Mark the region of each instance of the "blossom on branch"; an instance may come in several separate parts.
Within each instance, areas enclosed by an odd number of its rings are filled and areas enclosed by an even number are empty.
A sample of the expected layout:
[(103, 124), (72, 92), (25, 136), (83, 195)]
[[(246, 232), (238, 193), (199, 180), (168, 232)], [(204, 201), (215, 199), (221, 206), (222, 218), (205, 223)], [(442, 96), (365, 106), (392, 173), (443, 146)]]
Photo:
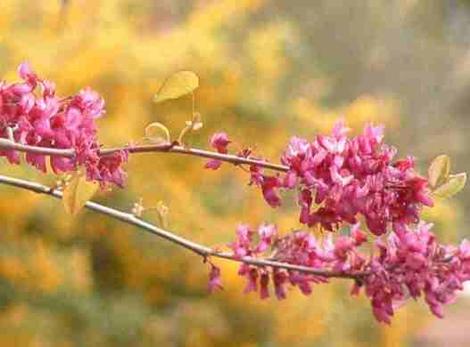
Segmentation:
[(220, 276), (221, 274), (220, 268), (212, 264), (210, 264), (211, 269), (210, 270), (209, 275), (209, 279), (208, 288), (211, 293), (217, 290), (223, 289), (223, 288)]
[[(231, 252), (223, 253), (177, 236), (137, 219), (135, 215), (88, 203), (87, 207), (138, 226), (188, 249), (203, 257), (210, 266), (208, 287), (211, 292), (222, 288), (221, 269), (211, 263), (209, 257), (217, 257), (240, 262), (238, 274), (246, 279), (245, 293), (257, 292), (262, 300), (273, 294), (279, 299), (286, 299), (290, 287), (298, 288), (304, 295), (311, 295), (315, 285), (328, 282), (334, 277), (354, 280), (351, 294), (358, 295), (363, 291), (370, 301), (375, 318), (380, 322), (389, 323), (397, 307), (410, 298), (423, 298), (434, 315), (442, 318), (444, 305), (452, 302), (465, 281), (470, 280), (470, 243), (466, 239), (457, 247), (440, 244), (431, 230), (432, 226), (421, 220), (420, 213), (423, 206), (432, 206), (430, 185), (435, 196), (451, 196), (465, 186), (466, 174), (450, 175), (450, 162), (446, 156), (439, 156), (430, 167), (429, 180), (416, 173), (414, 158), (395, 159), (396, 149), (383, 143), (383, 127), (367, 125), (358, 136), (348, 136), (349, 129), (341, 122), (337, 123), (330, 135), (318, 135), (311, 140), (293, 137), (280, 157), (282, 165), (270, 163), (252, 153), (249, 147), (233, 155), (228, 155), (228, 146), (231, 142), (225, 132), (218, 132), (211, 137), (209, 143), (216, 152), (187, 148), (172, 140), (166, 127), (151, 123), (167, 133), (165, 145), (102, 149), (98, 141), (96, 120), (102, 117), (104, 112), (104, 99), (90, 88), (84, 88), (74, 95), (63, 98), (56, 97), (55, 84), (37, 76), (28, 64), (21, 64), (17, 70), (22, 82), (12, 83), (0, 82), (0, 135), (2, 147), (0, 154), (13, 164), (20, 163), (19, 150), (24, 151), (26, 162), (44, 173), (47, 169), (47, 153), (53, 173), (72, 172), (83, 166), (87, 180), (97, 181), (103, 186), (108, 184), (123, 185), (126, 175), (122, 168), (131, 152), (174, 152), (210, 158), (205, 167), (216, 171), (224, 161), (237, 165), (247, 165), (251, 185), (259, 187), (266, 202), (272, 207), (279, 207), (282, 201), (280, 193), (284, 190), (295, 190), (300, 222), (309, 227), (316, 227), (321, 236), (308, 231), (295, 230), (281, 235), (274, 224), (263, 224), (255, 229), (245, 224), (238, 225), (235, 240), (229, 244)], [(67, 189), (62, 194), (54, 189), (3, 176), (3, 183), (66, 199)], [(266, 173), (266, 169), (277, 170), (276, 174)]]
[[(37, 76), (26, 62), (18, 67), (18, 74), (23, 81), (15, 83), (0, 82), (0, 137), (11, 140), (18, 144), (58, 149), (73, 149), (76, 154), (72, 157), (53, 155), (49, 160), (54, 173), (70, 172), (76, 170), (78, 166), (84, 166), (89, 180), (98, 181), (102, 184), (111, 183), (122, 186), (125, 176), (122, 166), (127, 160), (127, 156), (124, 152), (114, 154), (110, 157), (103, 157), (99, 155), (100, 146), (97, 139), (97, 131), (96, 120), (104, 114), (104, 100), (99, 94), (89, 88), (84, 88), (74, 95), (63, 98), (57, 97), (54, 84)], [(26, 153), (26, 162), (44, 172), (46, 171), (46, 156), (42, 154)], [(21, 158), (16, 150), (0, 150), (0, 156), (6, 157), (10, 163), (18, 164)]]
[[(470, 280), (470, 243), (465, 239), (458, 248), (439, 244), (431, 230), (432, 224), (421, 223), (414, 228), (398, 233), (391, 233), (386, 239), (368, 243), (364, 232), (356, 225), (352, 227), (349, 234), (338, 236), (335, 240), (332, 233), (320, 240), (308, 232), (296, 231), (283, 236), (279, 236), (274, 225), (261, 225), (256, 232), (246, 225), (238, 226), (236, 240), (229, 245), (237, 257), (267, 258), (281, 263), (304, 266), (318, 271), (318, 275), (300, 271), (260, 265), (241, 264), (238, 274), (246, 279), (245, 293), (258, 292), (261, 299), (270, 297), (269, 288), (272, 285), (275, 296), (279, 299), (287, 298), (287, 285), (296, 287), (305, 295), (310, 295), (315, 284), (326, 283), (330, 280), (327, 274), (355, 279), (351, 294), (358, 295), (362, 287), (370, 301), (375, 318), (381, 322), (389, 323), (398, 305), (410, 297), (416, 299), (423, 296), (433, 314), (439, 317), (443, 316), (442, 306), (453, 301), (458, 291), (463, 289), (463, 282)], [(360, 247), (367, 243), (373, 250), (371, 255)], [(321, 275), (322, 270), (326, 275)]]
[[(212, 136), (209, 142), (212, 148), (213, 147), (218, 153), (225, 154), (228, 152), (227, 146), (231, 143), (229, 142), (231, 142), (225, 132), (219, 132), (212, 135)], [(216, 159), (212, 159), (206, 163), (205, 167), (214, 170), (218, 169), (221, 165), (222, 161)]]
[(336, 229), (343, 223), (356, 224), (358, 215), (363, 215), (370, 231), (377, 235), (384, 234), (390, 226), (395, 230), (419, 220), (419, 211), (422, 205), (433, 206), (427, 180), (414, 172), (414, 160), (410, 157), (404, 160), (392, 161), (397, 151), (392, 147), (383, 144), (383, 128), (367, 125), (361, 135), (350, 138), (346, 136), (348, 129), (341, 123), (337, 123), (331, 136), (318, 135), (312, 142), (293, 137), (281, 159), (282, 163), (290, 167), (284, 179), (284, 189), (292, 189), (296, 186), (300, 187), (299, 202), (301, 207), (300, 222), (312, 226), (318, 224), (330, 232)]

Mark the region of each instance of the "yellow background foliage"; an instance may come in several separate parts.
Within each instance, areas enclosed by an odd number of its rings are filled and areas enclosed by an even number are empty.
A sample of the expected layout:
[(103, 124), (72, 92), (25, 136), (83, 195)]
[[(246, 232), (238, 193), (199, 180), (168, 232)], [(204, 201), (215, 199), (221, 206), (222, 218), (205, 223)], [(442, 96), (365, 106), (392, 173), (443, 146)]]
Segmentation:
[[(80, 0), (2, 0), (0, 4), (0, 76), (14, 81), (16, 66), (26, 59), (40, 75), (56, 82), (59, 94), (66, 95), (88, 85), (102, 94), (107, 103), (107, 114), (99, 123), (99, 139), (110, 146), (141, 140), (146, 124), (157, 121), (164, 123), (175, 137), (191, 115), (191, 97), (156, 105), (150, 101), (166, 76), (181, 69), (194, 70), (200, 77), (200, 87), (196, 92), (196, 109), (202, 114), (204, 129), (188, 136), (188, 141), (195, 146), (207, 146), (207, 139), (214, 131), (226, 130), (234, 141), (234, 148), (252, 147), (268, 159), (276, 161), (289, 138), (294, 134), (310, 138), (318, 132), (328, 132), (336, 120), (343, 117), (356, 132), (369, 121), (384, 123), (394, 139), (400, 139), (394, 132), (403, 127), (403, 112), (396, 96), (387, 93), (359, 91), (352, 97), (329, 102), (328, 98), (335, 95), (335, 74), (321, 67), (321, 53), (303, 56), (301, 39), (307, 34), (295, 19), (274, 11), (280, 2), (257, 0), (182, 1)], [(367, 300), (349, 297), (349, 282), (316, 287), (312, 296), (305, 297), (293, 291), (286, 301), (262, 300), (242, 294), (244, 283), (237, 275), (236, 265), (220, 262), (225, 290), (210, 296), (207, 292), (207, 266), (198, 258), (141, 231), (86, 211), (73, 218), (64, 213), (59, 201), (0, 186), (0, 345), (5, 346), (320, 346), (396, 346), (405, 344), (422, 320), (421, 308), (413, 303), (400, 311), (389, 328), (374, 323)], [(126, 189), (100, 193), (96, 198), (105, 204), (128, 211), (140, 197), (146, 206), (152, 206), (162, 199), (169, 207), (170, 229), (193, 240), (211, 245), (223, 245), (232, 238), (237, 223), (241, 221), (256, 225), (265, 221), (278, 223), (285, 231), (298, 227), (296, 207), (291, 202), (277, 210), (269, 209), (254, 188), (248, 187), (246, 173), (225, 164), (217, 173), (205, 171), (201, 159), (158, 154), (132, 156), (127, 166), (129, 176)], [(430, 220), (436, 221), (446, 240), (454, 240), (460, 217), (458, 203), (441, 203), (438, 208), (426, 212)], [(56, 177), (42, 175), (27, 167), (12, 167), (2, 160), (0, 166), (2, 173), (53, 183)], [(380, 51), (372, 50), (374, 67), (380, 65)], [(299, 58), (313, 70), (304, 71), (298, 63)], [(148, 211), (145, 217), (156, 222), (157, 216)], [(375, 11), (387, 11), (384, 1)], [(409, 7), (403, 6), (400, 16), (405, 16)]]

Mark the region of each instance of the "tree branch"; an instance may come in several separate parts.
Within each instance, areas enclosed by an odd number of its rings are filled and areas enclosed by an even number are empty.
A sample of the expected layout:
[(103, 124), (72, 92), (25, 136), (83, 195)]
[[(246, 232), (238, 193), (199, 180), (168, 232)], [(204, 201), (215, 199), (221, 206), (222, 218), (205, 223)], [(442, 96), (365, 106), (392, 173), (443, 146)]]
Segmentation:
[[(181, 154), (219, 160), (237, 165), (245, 164), (248, 165), (253, 165), (281, 172), (287, 172), (289, 168), (286, 165), (276, 164), (250, 157), (246, 158), (230, 154), (223, 154), (216, 152), (204, 150), (196, 148), (188, 148), (170, 143), (162, 143), (164, 144), (141, 145), (135, 146), (131, 145), (112, 148), (104, 148), (100, 150), (100, 155), (106, 156), (122, 150), (127, 150), (130, 154), (149, 153), (170, 153)], [(52, 155), (72, 158), (75, 154), (74, 149), (61, 149), (26, 145), (20, 144), (4, 138), (0, 138), (0, 148), (6, 150), (13, 150), (30, 153), (46, 155)]]
[[(302, 272), (329, 278), (341, 278), (358, 279), (365, 275), (365, 272), (346, 273), (322, 269), (317, 269), (309, 267), (280, 262), (267, 259), (248, 257), (237, 258), (233, 253), (227, 252), (220, 252), (204, 245), (192, 241), (156, 226), (137, 217), (133, 214), (121, 211), (90, 201), (85, 204), (85, 207), (91, 210), (139, 228), (191, 251), (201, 256), (205, 259), (209, 257), (220, 258), (261, 267), (269, 267)], [(58, 199), (62, 199), (62, 191), (34, 182), (6, 176), (0, 174), (0, 184), (4, 184), (31, 191), (36, 193), (48, 195)]]

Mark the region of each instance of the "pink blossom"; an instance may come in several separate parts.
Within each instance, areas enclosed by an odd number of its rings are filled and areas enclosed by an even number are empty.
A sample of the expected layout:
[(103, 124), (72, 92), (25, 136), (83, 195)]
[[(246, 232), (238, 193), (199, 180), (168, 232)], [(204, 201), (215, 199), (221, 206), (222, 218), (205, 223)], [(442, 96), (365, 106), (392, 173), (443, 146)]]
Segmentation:
[(269, 286), (270, 276), (268, 272), (262, 272), (260, 279), (260, 297), (261, 299), (265, 299), (269, 297)]
[(262, 189), (263, 195), (267, 203), (272, 207), (277, 207), (281, 205), (281, 200), (276, 190), (277, 189), (282, 186), (281, 185), (281, 181), (278, 177), (272, 176), (263, 176), (263, 178), (261, 184), (260, 184)]
[(351, 229), (351, 236), (354, 240), (356, 246), (360, 246), (361, 245), (365, 242), (367, 241), (367, 234), (363, 231), (360, 228), (360, 224), (358, 223), (354, 225), (353, 225)]
[[(12, 130), (14, 141), (20, 144), (60, 149), (74, 149), (76, 155), (72, 158), (57, 156), (51, 156), (50, 160), (52, 169), (56, 173), (75, 171), (79, 165), (86, 169), (88, 179), (98, 181), (103, 185), (113, 183), (122, 186), (125, 176), (121, 166), (127, 161), (127, 154), (118, 152), (108, 156), (100, 157), (99, 152), (100, 147), (96, 135), (97, 129), (95, 120), (104, 114), (104, 100), (99, 94), (89, 88), (82, 89), (75, 95), (63, 98), (56, 96), (54, 83), (39, 78), (27, 63), (22, 63), (18, 69), (18, 73), (23, 82), (9, 84), (5, 82), (0, 82), (0, 137), (8, 138), (8, 129)], [(44, 155), (27, 153), (26, 162), (44, 172), (46, 171), (46, 159)], [(20, 160), (18, 152), (10, 150), (1, 150), (0, 156), (5, 156), (12, 164), (18, 164)]]
[(210, 145), (220, 153), (227, 153), (227, 147), (230, 142), (231, 142), (228, 138), (227, 134), (224, 132), (220, 132), (213, 134), (210, 140)]
[(285, 288), (288, 277), (285, 271), (283, 270), (274, 269), (273, 272), (273, 280), (275, 292), (275, 294), (278, 300), (281, 300), (286, 298), (286, 293)]
[[(226, 154), (228, 151), (227, 147), (230, 143), (231, 142), (225, 132), (219, 132), (212, 135), (209, 141), (211, 147), (213, 147), (217, 152), (222, 154)], [(219, 160), (215, 159), (211, 159), (205, 164), (205, 168), (216, 170), (221, 166), (222, 162)]]
[[(433, 314), (439, 317), (443, 316), (443, 305), (453, 302), (457, 292), (463, 288), (463, 282), (470, 280), (470, 249), (469, 242), (464, 240), (459, 247), (452, 247), (439, 244), (431, 231), (432, 225), (421, 223), (414, 227), (406, 226), (397, 233), (391, 233), (385, 238), (378, 239), (371, 245), (375, 250), (371, 255), (362, 251), (360, 246), (368, 241), (359, 224), (352, 226), (348, 233), (334, 237), (331, 233), (320, 241), (311, 234), (301, 231), (296, 231), (281, 237), (277, 234), (276, 226), (263, 224), (258, 228), (259, 242), (255, 239), (253, 230), (244, 224), (238, 228), (236, 241), (232, 245), (232, 249), (243, 248), (243, 253), (250, 257), (265, 257), (282, 263), (305, 266), (318, 271), (334, 272), (354, 277), (358, 274), (351, 291), (351, 295), (358, 295), (363, 287), (365, 295), (370, 299), (373, 314), (378, 321), (389, 324), (394, 313), (409, 297), (416, 298), (423, 297)], [(269, 285), (273, 286), (277, 299), (286, 299), (288, 286), (296, 287), (305, 295), (311, 295), (314, 285), (329, 282), (326, 276), (309, 274), (304, 272), (264, 266), (255, 266), (242, 263), (238, 273), (248, 281), (244, 292), (258, 292), (262, 299), (269, 297)]]
[(271, 224), (263, 224), (259, 227), (258, 231), (259, 235), (259, 242), (255, 249), (254, 253), (260, 253), (264, 252), (272, 245), (273, 241), (277, 234), (276, 226)]
[(248, 225), (242, 224), (237, 227), (237, 239), (233, 243), (229, 244), (237, 258), (241, 258), (248, 255), (252, 255), (252, 238), (253, 232)]
[(246, 286), (244, 290), (245, 293), (253, 292), (257, 292), (258, 288), (258, 284), (259, 272), (258, 268), (250, 266), (244, 264), (240, 267), (239, 274), (240, 275), (245, 276), (247, 280), (247, 282)]
[[(282, 164), (289, 166), (289, 170), (281, 180), (281, 185), (274, 185), (268, 192), (272, 195), (275, 188), (294, 189), (299, 190), (300, 222), (311, 226), (319, 224), (328, 231), (336, 230), (342, 223), (355, 224), (359, 215), (363, 215), (370, 231), (377, 235), (384, 234), (391, 227), (416, 223), (421, 205), (432, 206), (427, 180), (414, 172), (414, 161), (410, 158), (392, 162), (396, 150), (382, 143), (383, 139), (383, 128), (367, 125), (361, 135), (350, 138), (346, 137), (348, 129), (341, 123), (337, 123), (331, 136), (318, 135), (312, 142), (296, 137), (292, 138), (281, 159)], [(277, 207), (280, 203), (280, 198), (270, 198), (269, 204)], [(312, 210), (312, 202), (320, 206)], [(266, 189), (263, 189), (263, 194), (266, 200)]]
[(209, 274), (209, 279), (208, 288), (211, 293), (219, 289), (223, 289), (222, 283), (221, 280), (221, 273), (220, 268), (219, 268), (212, 264), (210, 264), (211, 268)]
[(432, 225), (421, 223), (413, 230), (408, 230), (399, 234), (391, 234), (385, 243), (378, 240), (377, 246), (380, 250), (380, 254), (371, 261), (367, 266), (370, 270), (370, 275), (363, 279), (367, 295), (371, 300), (376, 318), (380, 321), (389, 323), (394, 311), (395, 303), (404, 299), (408, 294), (415, 299), (423, 295), (425, 300), (433, 314), (439, 317), (443, 317), (443, 305), (453, 302), (457, 291), (463, 289), (463, 282), (470, 279), (470, 271), (465, 266), (461, 252), (457, 252), (457, 256), (451, 257), (452, 248), (438, 244), (435, 237), (430, 230)]
[(213, 159), (207, 162), (206, 161), (205, 168), (209, 169), (216, 170), (222, 165), (222, 162), (219, 160)]

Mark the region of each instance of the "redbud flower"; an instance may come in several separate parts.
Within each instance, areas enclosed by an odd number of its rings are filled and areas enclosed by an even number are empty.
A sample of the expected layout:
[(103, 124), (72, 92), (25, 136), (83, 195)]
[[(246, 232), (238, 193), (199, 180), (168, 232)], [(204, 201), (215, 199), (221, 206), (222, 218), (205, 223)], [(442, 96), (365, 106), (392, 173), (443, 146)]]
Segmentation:
[[(290, 169), (281, 182), (284, 189), (299, 188), (300, 222), (311, 226), (319, 224), (328, 231), (336, 230), (342, 223), (356, 224), (358, 215), (363, 215), (370, 231), (377, 235), (384, 234), (389, 226), (395, 228), (417, 222), (420, 208), (424, 205), (432, 206), (427, 180), (414, 172), (414, 160), (410, 158), (392, 162), (396, 150), (382, 143), (383, 127), (366, 126), (361, 135), (349, 138), (346, 135), (348, 131), (341, 122), (335, 126), (331, 136), (318, 135), (312, 142), (293, 136), (280, 161)], [(272, 197), (268, 203), (276, 207), (281, 201)], [(280, 188), (271, 183), (268, 198), (273, 194), (273, 187)], [(266, 189), (263, 189), (263, 194), (266, 200)], [(314, 210), (313, 202), (319, 206)]]
[[(363, 253), (360, 246), (368, 240), (358, 224), (352, 226), (348, 233), (333, 238), (333, 234), (329, 234), (320, 241), (311, 234), (301, 231), (295, 231), (280, 238), (274, 225), (263, 224), (258, 229), (259, 241), (255, 239), (254, 231), (246, 225), (238, 226), (236, 239), (231, 245), (233, 250), (251, 257), (268, 257), (278, 262), (309, 267), (314, 270), (331, 271), (353, 277), (358, 274), (351, 291), (351, 295), (358, 295), (363, 287), (366, 295), (370, 300), (374, 316), (380, 322), (389, 323), (395, 311), (410, 297), (415, 298), (424, 297), (432, 313), (439, 317), (443, 316), (443, 305), (450, 303), (455, 299), (456, 292), (463, 289), (463, 282), (470, 280), (470, 243), (465, 239), (458, 248), (440, 245), (431, 231), (432, 224), (421, 223), (412, 228), (408, 226), (399, 233), (391, 233), (384, 239), (378, 239), (371, 245), (375, 250), (372, 255)], [(275, 267), (255, 266), (241, 263), (238, 274), (247, 280), (245, 293), (258, 292), (262, 299), (269, 297), (269, 285), (273, 286), (277, 299), (284, 299), (287, 295), (287, 286), (297, 287), (304, 295), (311, 295), (313, 285), (329, 281), (327, 277), (294, 270), (286, 270)]]
[[(219, 153), (225, 154), (228, 152), (227, 147), (230, 143), (231, 142), (228, 138), (227, 134), (224, 132), (220, 132), (213, 134), (209, 142), (211, 146), (212, 147)], [(219, 160), (215, 159), (211, 159), (206, 163), (205, 168), (211, 169), (214, 170), (218, 169), (221, 165), (223, 163)]]
[(213, 134), (210, 140), (210, 145), (220, 153), (227, 153), (227, 147), (230, 142), (231, 142), (228, 138), (227, 134), (224, 132), (221, 132)]
[[(57, 156), (51, 156), (50, 160), (52, 169), (55, 173), (68, 172), (75, 170), (78, 166), (84, 166), (89, 180), (99, 181), (103, 185), (111, 182), (122, 187), (125, 176), (121, 166), (127, 161), (127, 154), (120, 152), (104, 157), (99, 156), (99, 145), (96, 135), (97, 129), (95, 121), (104, 114), (104, 100), (99, 94), (89, 88), (84, 88), (75, 95), (64, 98), (56, 96), (54, 83), (39, 78), (27, 63), (22, 63), (18, 69), (18, 73), (23, 82), (9, 84), (5, 82), (0, 82), (0, 137), (9, 138), (8, 134), (11, 130), (15, 142), (26, 145), (62, 149), (74, 149), (76, 155), (72, 158)], [(46, 171), (46, 157), (40, 154), (26, 153), (26, 162), (44, 172)], [(5, 156), (11, 163), (18, 164), (20, 160), (18, 152), (11, 150), (1, 150), (0, 156)]]
[(208, 288), (211, 293), (219, 289), (223, 289), (222, 283), (221, 280), (221, 273), (220, 268), (212, 264), (210, 264), (211, 268), (209, 274), (209, 279)]

